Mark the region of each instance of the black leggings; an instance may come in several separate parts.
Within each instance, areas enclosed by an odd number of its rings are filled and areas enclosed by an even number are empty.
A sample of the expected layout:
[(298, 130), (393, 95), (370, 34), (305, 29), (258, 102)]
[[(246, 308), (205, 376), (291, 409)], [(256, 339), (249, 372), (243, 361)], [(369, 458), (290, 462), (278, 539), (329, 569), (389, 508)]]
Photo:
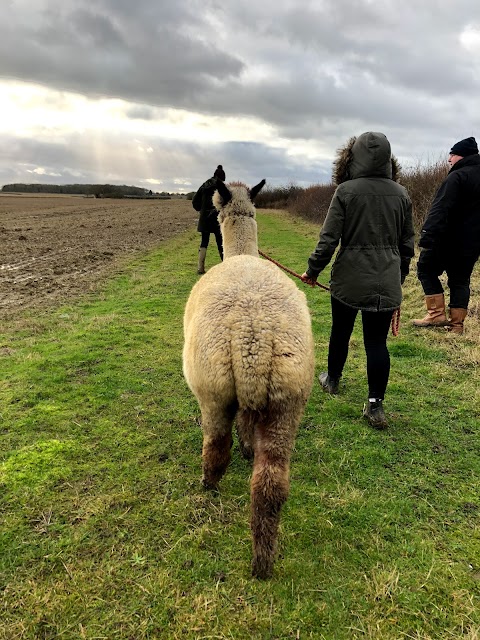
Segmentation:
[(210, 233), (214, 233), (219, 254), (221, 259), (223, 260), (223, 243), (220, 228), (217, 229), (211, 232), (210, 231), (201, 233), (201, 241), (200, 248), (207, 248), (209, 243), (210, 237)]
[[(364, 343), (367, 359), (367, 373), (369, 392), (368, 398), (384, 399), (385, 391), (388, 383), (390, 368), (390, 358), (386, 342), (392, 317), (392, 311), (373, 312), (362, 311), (362, 322)], [(328, 375), (335, 378), (341, 377), (348, 353), (349, 343), (358, 311), (331, 297), (332, 319), (332, 327), (329, 344), (328, 365)]]

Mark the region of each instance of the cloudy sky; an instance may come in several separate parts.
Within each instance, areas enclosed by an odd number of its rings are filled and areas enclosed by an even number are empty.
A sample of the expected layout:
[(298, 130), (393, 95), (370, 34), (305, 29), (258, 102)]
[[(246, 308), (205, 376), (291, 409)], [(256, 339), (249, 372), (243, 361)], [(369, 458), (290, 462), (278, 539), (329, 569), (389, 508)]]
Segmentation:
[(223, 164), (228, 180), (242, 180), (250, 184), (264, 177), (270, 185), (294, 183), (304, 186), (329, 181), (334, 151), (352, 136), (369, 130), (385, 132), (403, 166), (438, 160), (456, 140), (472, 135), (480, 137), (480, 0), (221, 0), (4, 0), (2, 7), (2, 36), (0, 40), (0, 186), (11, 182), (132, 184), (160, 191), (193, 191), (212, 174), (218, 163)]

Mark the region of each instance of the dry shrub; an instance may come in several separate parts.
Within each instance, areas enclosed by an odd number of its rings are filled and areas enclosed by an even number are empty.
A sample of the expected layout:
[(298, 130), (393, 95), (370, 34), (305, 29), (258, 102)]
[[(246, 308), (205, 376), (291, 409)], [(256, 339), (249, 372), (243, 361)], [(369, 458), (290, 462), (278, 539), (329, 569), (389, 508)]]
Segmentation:
[(333, 184), (327, 185), (313, 185), (297, 193), (291, 203), (289, 208), (290, 212), (314, 222), (322, 223), (325, 219), (335, 188)]
[(420, 161), (413, 167), (403, 171), (401, 175), (400, 182), (407, 190), (412, 201), (413, 209), (414, 224), (417, 229), (421, 228), (427, 215), (435, 194), (438, 188), (447, 175), (449, 168), (447, 161), (443, 158), (429, 165), (423, 165)]
[(332, 197), (335, 189), (334, 184), (324, 185), (313, 185), (307, 188), (303, 188), (293, 184), (290, 185), (264, 189), (255, 199), (256, 206), (260, 208), (280, 209), (284, 209), (295, 215), (299, 216), (314, 222), (323, 222), (325, 218)]
[(258, 208), (281, 209), (290, 210), (291, 203), (295, 200), (297, 194), (302, 192), (303, 188), (291, 183), (287, 186), (269, 187), (264, 188), (255, 198), (255, 203)]
[[(291, 213), (313, 222), (322, 224), (325, 219), (335, 188), (335, 184), (318, 184), (304, 188), (292, 184), (282, 187), (266, 188), (256, 197), (256, 205), (260, 208), (286, 209)], [(446, 176), (449, 168), (446, 159), (440, 159), (428, 165), (419, 161), (416, 165), (401, 172), (399, 181), (407, 190), (413, 203), (413, 210), (414, 224), (417, 231), (421, 228), (428, 212), (436, 191)]]

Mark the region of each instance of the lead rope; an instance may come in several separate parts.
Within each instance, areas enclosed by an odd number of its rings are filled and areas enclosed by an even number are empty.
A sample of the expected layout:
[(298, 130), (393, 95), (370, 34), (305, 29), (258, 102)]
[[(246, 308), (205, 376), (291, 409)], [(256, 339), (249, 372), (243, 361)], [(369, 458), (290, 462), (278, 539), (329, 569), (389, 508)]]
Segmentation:
[[(299, 278), (301, 281), (301, 276), (295, 272), (289, 269), (273, 259), (258, 249), (258, 253), (263, 257), (276, 265), (283, 270), (292, 275), (295, 277)], [(327, 291), (330, 291), (330, 288), (327, 286), (315, 281), (315, 285)]]
[[(396, 337), (399, 335), (400, 319), (400, 307), (393, 311), (391, 323), (391, 329), (392, 335)], [(291, 270), (259, 250), (258, 251), (259, 255), (271, 262), (286, 272), (295, 277), (301, 280), (301, 276), (297, 273)], [(330, 288), (327, 286), (315, 281), (315, 285), (321, 288), (326, 291), (330, 291)]]
[(400, 319), (400, 307), (399, 307), (393, 311), (391, 325), (391, 331), (393, 336), (396, 337), (399, 335)]

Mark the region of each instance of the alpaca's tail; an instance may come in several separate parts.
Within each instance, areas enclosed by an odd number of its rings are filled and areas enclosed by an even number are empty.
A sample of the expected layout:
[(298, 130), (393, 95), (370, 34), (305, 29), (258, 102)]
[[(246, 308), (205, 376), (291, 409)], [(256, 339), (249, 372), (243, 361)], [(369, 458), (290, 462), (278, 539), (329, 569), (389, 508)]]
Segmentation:
[(268, 404), (270, 393), (270, 385), (272, 377), (272, 369), (274, 365), (273, 340), (263, 339), (254, 339), (255, 331), (253, 336), (239, 343), (235, 350), (236, 345), (232, 345), (232, 368), (237, 400), (239, 407), (253, 411), (264, 411)]
[(240, 377), (235, 376), (235, 385), (237, 398), (239, 406), (251, 412), (251, 419), (255, 420), (257, 416), (265, 409), (268, 403), (268, 379), (265, 377), (252, 376), (248, 378), (244, 376)]

